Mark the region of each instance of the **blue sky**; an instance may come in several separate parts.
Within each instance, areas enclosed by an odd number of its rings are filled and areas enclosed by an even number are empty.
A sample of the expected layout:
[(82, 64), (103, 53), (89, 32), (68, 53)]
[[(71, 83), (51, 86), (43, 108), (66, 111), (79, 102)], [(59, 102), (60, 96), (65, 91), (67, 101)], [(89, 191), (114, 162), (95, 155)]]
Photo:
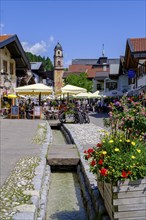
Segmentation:
[(127, 38), (137, 38), (146, 37), (146, 0), (119, 0), (115, 1), (107, 0), (85, 1), (81, 0), (75, 1), (58, 1), (24, 0), (26, 1), (1, 0), (0, 15), (0, 24), (1, 34), (17, 34), (17, 35), (25, 50), (29, 51), (38, 55), (49, 57), (53, 62), (54, 48), (58, 41), (59, 41), (63, 48), (64, 60), (64, 66), (66, 67), (70, 64), (72, 59), (79, 58), (99, 58), (102, 54), (102, 46), (104, 43), (104, 54), (109, 58), (118, 58), (125, 53), (126, 42)]

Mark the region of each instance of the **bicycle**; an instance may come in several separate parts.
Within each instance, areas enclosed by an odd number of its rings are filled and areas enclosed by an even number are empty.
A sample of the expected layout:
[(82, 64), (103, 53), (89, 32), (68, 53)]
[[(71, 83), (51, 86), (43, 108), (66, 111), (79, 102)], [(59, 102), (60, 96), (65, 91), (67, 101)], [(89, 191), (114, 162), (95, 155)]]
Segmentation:
[(61, 110), (63, 111), (59, 113), (59, 120), (61, 123), (65, 123), (70, 122), (78, 124), (77, 123), (83, 124), (83, 118), (81, 112), (76, 108), (73, 109), (67, 108), (66, 112), (65, 110)]
[(90, 123), (90, 119), (86, 110), (81, 108), (79, 110), (81, 114), (83, 119), (83, 123), (88, 123), (89, 124)]

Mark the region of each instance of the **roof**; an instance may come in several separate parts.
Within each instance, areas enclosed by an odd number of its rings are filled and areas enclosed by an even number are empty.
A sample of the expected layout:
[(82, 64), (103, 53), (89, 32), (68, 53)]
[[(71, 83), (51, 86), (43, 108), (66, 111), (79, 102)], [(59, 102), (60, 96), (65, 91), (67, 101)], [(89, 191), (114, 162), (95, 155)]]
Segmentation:
[(74, 65), (70, 65), (68, 71), (71, 72), (85, 72), (89, 69), (87, 68), (90, 68), (89, 64), (87, 67), (87, 65), (77, 64), (72, 64)]
[(1, 42), (8, 39), (9, 38), (13, 36), (14, 35), (4, 35), (0, 36), (0, 42)]
[(113, 59), (108, 59), (108, 64), (119, 64), (120, 63), (120, 59), (118, 58), (111, 58)]
[(130, 45), (131, 52), (141, 52), (146, 51), (146, 38), (132, 38), (128, 39), (129, 47)]
[(79, 75), (82, 71), (83, 72), (87, 73), (88, 78), (93, 78), (95, 77), (97, 72), (101, 72), (106, 73), (104, 72), (109, 72), (109, 70), (108, 66), (106, 71), (103, 71), (103, 66), (100, 65), (98, 66), (93, 67), (92, 65), (86, 65), (76, 64), (72, 64), (74, 65), (70, 65), (67, 73), (66, 71), (63, 76), (64, 78), (68, 77), (66, 76), (72, 73)]
[(42, 62), (30, 62), (31, 66), (31, 70), (39, 70), (42, 64)]
[(146, 38), (128, 38), (126, 42), (125, 56), (124, 61), (125, 59), (124, 64), (125, 69), (137, 68), (138, 64), (138, 62), (142, 59), (146, 59)]
[(98, 60), (99, 59), (73, 59), (72, 62), (72, 64), (76, 64), (85, 65), (90, 65), (97, 64)]
[(54, 51), (59, 50), (63, 51), (62, 47), (59, 42), (58, 42), (54, 49)]
[(16, 63), (16, 68), (18, 69), (22, 69), (27, 68), (25, 69), (30, 69), (30, 65), (29, 61), (21, 44), (17, 36), (18, 35), (1, 35), (0, 38), (0, 49), (2, 49), (6, 46), (9, 51), (11, 55), (12, 59), (14, 59)]

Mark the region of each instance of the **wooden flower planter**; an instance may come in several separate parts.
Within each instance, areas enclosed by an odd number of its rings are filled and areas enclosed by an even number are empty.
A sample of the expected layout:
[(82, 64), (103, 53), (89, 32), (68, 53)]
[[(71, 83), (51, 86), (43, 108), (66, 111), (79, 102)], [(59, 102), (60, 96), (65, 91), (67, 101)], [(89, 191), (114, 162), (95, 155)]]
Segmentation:
[(117, 186), (114, 186), (110, 183), (98, 183), (98, 187), (101, 194), (104, 200), (105, 206), (108, 213), (111, 219), (112, 220), (146, 220), (146, 178), (135, 181), (131, 181), (127, 180), (122, 182), (118, 182)]

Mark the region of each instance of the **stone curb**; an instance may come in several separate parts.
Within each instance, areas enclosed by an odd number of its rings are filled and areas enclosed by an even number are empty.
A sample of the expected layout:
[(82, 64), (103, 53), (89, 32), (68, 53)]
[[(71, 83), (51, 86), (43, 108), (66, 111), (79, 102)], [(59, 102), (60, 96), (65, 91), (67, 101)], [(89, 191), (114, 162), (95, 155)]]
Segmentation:
[[(80, 183), (81, 188), (83, 195), (83, 199), (85, 203), (86, 208), (88, 215), (89, 220), (110, 220), (109, 216), (108, 215), (104, 206), (104, 202), (98, 190), (97, 181), (95, 175), (89, 171), (89, 166), (87, 162), (84, 158), (84, 149), (81, 142), (76, 138), (74, 131), (70, 130), (67, 124), (63, 124), (63, 126), (66, 131), (70, 137), (74, 142), (74, 144), (76, 144), (80, 157), (80, 164), (77, 168), (77, 171)], [(103, 128), (100, 129), (103, 130)]]
[(30, 191), (32, 192), (25, 191), (26, 194), (28, 194), (32, 195), (31, 200), (32, 204), (31, 205), (27, 205), (19, 206), (17, 209), (18, 212), (13, 216), (13, 220), (44, 220), (45, 218), (46, 209), (48, 192), (49, 186), (50, 175), (51, 171), (50, 172), (50, 167), (46, 162), (46, 157), (49, 144), (52, 142), (52, 133), (51, 128), (48, 122), (46, 122), (47, 124), (47, 134), (45, 142), (42, 146), (40, 157), (41, 160), (38, 166), (36, 167), (35, 172), (35, 176), (33, 180), (34, 190)]

